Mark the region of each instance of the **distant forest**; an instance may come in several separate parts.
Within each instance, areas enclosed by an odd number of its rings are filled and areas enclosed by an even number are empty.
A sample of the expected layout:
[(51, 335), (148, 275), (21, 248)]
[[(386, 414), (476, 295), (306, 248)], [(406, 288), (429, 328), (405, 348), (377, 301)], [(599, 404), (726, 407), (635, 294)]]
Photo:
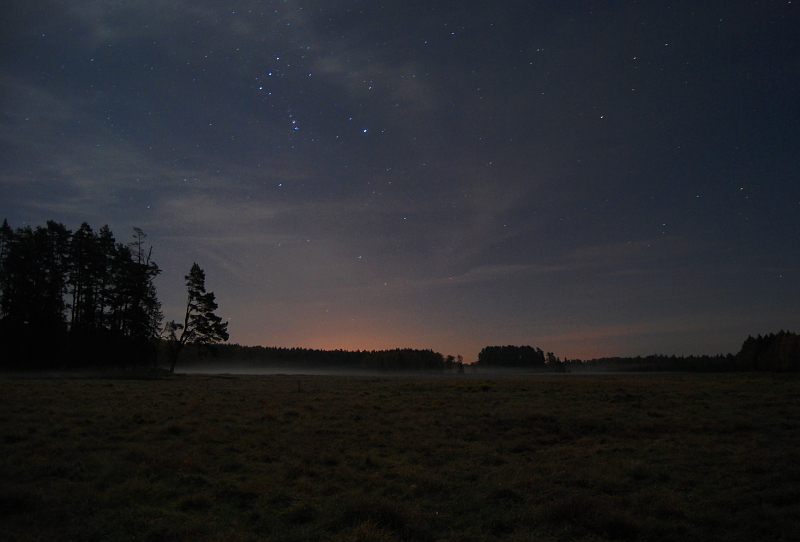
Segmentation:
[(564, 372), (601, 370), (642, 371), (764, 371), (787, 372), (800, 370), (800, 335), (786, 331), (746, 339), (738, 354), (681, 357), (658, 355), (630, 358), (606, 358), (587, 360), (562, 360), (553, 354), (531, 346), (486, 346), (475, 363), (465, 364), (460, 356), (444, 355), (430, 350), (402, 349), (375, 351), (322, 350), (217, 344), (228, 339), (226, 324), (212, 312), (216, 307), (213, 293), (204, 291), (204, 274), (196, 263), (187, 277), (188, 301), (184, 323), (169, 322), (162, 327), (163, 316), (153, 280), (162, 272), (152, 258), (152, 248), (145, 245), (146, 234), (136, 227), (128, 243), (117, 242), (107, 225), (96, 232), (84, 222), (75, 233), (55, 221), (34, 228), (28, 227), (12, 229), (5, 220), (0, 228), (0, 370), (59, 370), (79, 368), (157, 368), (167, 363), (173, 370), (179, 353), (183, 363), (252, 368), (291, 367), (377, 371), (412, 371), (455, 372), (490, 370), (525, 370)]
[(236, 367), (269, 369), (270, 368), (295, 368), (325, 370), (393, 371), (436, 372), (447, 370), (463, 371), (464, 366), (461, 360), (451, 356), (445, 356), (432, 350), (400, 349), (374, 351), (320, 350), (313, 349), (252, 346), (244, 346), (236, 344), (220, 344), (214, 346), (213, 351), (194, 347), (187, 348), (182, 363), (195, 366), (210, 365), (217, 367)]
[(606, 370), (639, 371), (727, 372), (740, 371), (800, 372), (800, 335), (785, 330), (774, 334), (747, 338), (737, 354), (709, 356), (682, 356), (652, 355), (644, 357), (632, 357), (628, 358), (614, 357), (586, 360), (571, 360), (565, 364), (569, 367), (579, 367), (583, 370), (601, 369)]
[(511, 368), (549, 369), (557, 372), (588, 371), (600, 370), (607, 371), (675, 371), (708, 372), (753, 371), (788, 372), (800, 371), (800, 335), (786, 331), (781, 331), (776, 334), (758, 335), (755, 339), (751, 336), (745, 340), (740, 351), (736, 354), (708, 356), (683, 356), (651, 355), (644, 357), (611, 357), (586, 360), (575, 359), (562, 361), (551, 352), (544, 354), (542, 350), (528, 346), (496, 346), (484, 348), (479, 355), (476, 367), (512, 369)]
[(379, 351), (317, 350), (313, 349), (249, 346), (234, 344), (216, 345), (214, 354), (196, 347), (187, 349), (184, 363), (195, 366), (212, 365), (216, 368), (233, 367), (259, 369), (292, 368), (315, 369), (343, 369), (371, 371), (425, 371), (453, 373), (492, 371), (582, 372), (593, 371), (623, 371), (634, 372), (657, 371), (708, 372), (758, 371), (788, 372), (800, 370), (800, 335), (782, 331), (776, 334), (747, 338), (738, 354), (684, 357), (660, 355), (641, 357), (614, 357), (585, 360), (574, 359), (562, 361), (552, 353), (530, 346), (491, 346), (483, 348), (476, 363), (465, 364), (460, 356), (444, 356), (431, 350), (402, 349)]

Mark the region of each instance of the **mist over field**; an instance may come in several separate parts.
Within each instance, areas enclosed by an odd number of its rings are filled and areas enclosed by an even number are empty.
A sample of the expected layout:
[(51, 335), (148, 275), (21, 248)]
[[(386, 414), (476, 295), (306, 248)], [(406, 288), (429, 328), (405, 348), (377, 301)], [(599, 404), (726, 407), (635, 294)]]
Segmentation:
[[(288, 365), (282, 366), (259, 367), (245, 366), (231, 366), (220, 364), (192, 366), (183, 367), (179, 370), (176, 370), (176, 374), (196, 375), (237, 376), (276, 376), (283, 375), (290, 376), (294, 375), (317, 376), (356, 377), (383, 377), (392, 376), (392, 373), (351, 369), (327, 369), (297, 366)], [(407, 374), (411, 377), (410, 373), (403, 373), (404, 377)]]
[(609, 374), (624, 375), (652, 375), (665, 373), (668, 371), (646, 371), (622, 370), (611, 367), (606, 368), (588, 367), (571, 369), (567, 372), (556, 372), (551, 368), (505, 368), (465, 366), (463, 374), (453, 371), (432, 372), (428, 371), (393, 371), (361, 370), (353, 368), (343, 368), (327, 369), (318, 367), (288, 364), (271, 366), (241, 365), (229, 365), (221, 363), (211, 363), (199, 365), (187, 365), (177, 370), (175, 374), (225, 376), (266, 376), (293, 375), (349, 377), (398, 378), (456, 379), (535, 377), (556, 377), (585, 376)]

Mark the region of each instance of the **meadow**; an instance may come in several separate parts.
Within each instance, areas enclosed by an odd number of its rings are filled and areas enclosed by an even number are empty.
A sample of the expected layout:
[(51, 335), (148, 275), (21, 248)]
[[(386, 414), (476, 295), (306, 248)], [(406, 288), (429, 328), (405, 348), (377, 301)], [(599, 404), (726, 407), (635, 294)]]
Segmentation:
[(266, 540), (285, 541), (682, 540), (753, 541), (797, 540), (800, 530), (800, 381), (795, 376), (741, 374), (707, 375), (546, 375), (487, 378), (476, 375), (441, 377), (226, 376), (184, 375), (150, 380), (98, 378), (0, 378), (0, 540)]

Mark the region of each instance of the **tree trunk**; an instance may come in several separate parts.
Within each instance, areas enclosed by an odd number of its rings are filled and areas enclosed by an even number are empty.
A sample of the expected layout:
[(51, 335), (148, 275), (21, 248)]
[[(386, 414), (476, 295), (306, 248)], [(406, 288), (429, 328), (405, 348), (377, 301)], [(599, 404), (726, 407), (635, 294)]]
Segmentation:
[(183, 347), (183, 343), (179, 342), (174, 345), (174, 350), (171, 357), (170, 372), (173, 373), (178, 360), (179, 355)]

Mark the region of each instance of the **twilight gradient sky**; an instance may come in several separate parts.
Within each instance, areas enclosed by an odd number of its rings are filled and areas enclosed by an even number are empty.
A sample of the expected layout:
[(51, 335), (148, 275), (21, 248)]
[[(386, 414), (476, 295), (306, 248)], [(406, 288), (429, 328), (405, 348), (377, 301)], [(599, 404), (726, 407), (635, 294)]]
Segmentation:
[(107, 223), (120, 241), (128, 241), (135, 225), (146, 230), (163, 273), (157, 284), (167, 318), (179, 318), (185, 294), (184, 276), (196, 260), (204, 269), (235, 343), (332, 349), (428, 348), (474, 360), (482, 346), (527, 343), (563, 356), (735, 353), (747, 336), (800, 326), (800, 1), (569, 1), (261, 0), (9, 0), (0, 27), (0, 215), (14, 227), (56, 220), (74, 230), (85, 220), (96, 229)]

